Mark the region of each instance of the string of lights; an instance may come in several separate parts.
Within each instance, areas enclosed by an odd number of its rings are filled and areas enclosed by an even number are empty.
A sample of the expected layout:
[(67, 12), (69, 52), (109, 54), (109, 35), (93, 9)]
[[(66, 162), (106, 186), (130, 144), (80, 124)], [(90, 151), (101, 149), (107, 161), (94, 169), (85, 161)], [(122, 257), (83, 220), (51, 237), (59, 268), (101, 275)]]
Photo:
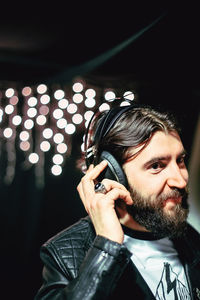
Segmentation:
[[(84, 131), (95, 109), (99, 108), (100, 111), (109, 109), (111, 100), (117, 96), (115, 91), (110, 88), (104, 89), (90, 86), (81, 78), (74, 80), (73, 84), (64, 87), (56, 86), (48, 86), (42, 83), (32, 87), (28, 86), (20, 88), (22, 89), (10, 87), (0, 91), (0, 135), (1, 139), (0, 150), (4, 147), (7, 155), (6, 168), (3, 181), (7, 184), (11, 184), (15, 176), (16, 160), (16, 152), (19, 151), (23, 153), (24, 157), (23, 167), (27, 169), (35, 165), (35, 169), (36, 179), (39, 186), (44, 186), (44, 175), (45, 153), (51, 151), (52, 155), (51, 163), (49, 170), (53, 176), (58, 176), (62, 173), (66, 158), (70, 156), (72, 145), (72, 135), (80, 130)], [(124, 91), (123, 96), (130, 100), (134, 100), (134, 95), (133, 91)], [(124, 100), (126, 106), (129, 103)]]

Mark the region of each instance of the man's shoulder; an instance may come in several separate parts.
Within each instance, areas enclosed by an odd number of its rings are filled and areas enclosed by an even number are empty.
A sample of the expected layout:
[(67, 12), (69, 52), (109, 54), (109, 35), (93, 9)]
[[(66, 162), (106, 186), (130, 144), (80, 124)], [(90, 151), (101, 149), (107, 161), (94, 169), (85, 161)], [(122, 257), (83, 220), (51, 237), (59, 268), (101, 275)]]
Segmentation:
[(62, 249), (63, 246), (68, 247), (80, 247), (84, 246), (87, 248), (90, 246), (93, 241), (95, 237), (95, 233), (93, 225), (89, 217), (88, 216), (83, 218), (82, 218), (75, 223), (61, 231), (46, 241), (43, 245), (43, 247), (49, 247), (51, 246)]
[(89, 217), (85, 217), (53, 236), (42, 245), (40, 254), (42, 259), (46, 265), (51, 264), (51, 268), (57, 267), (59, 266), (60, 270), (70, 278), (74, 278), (78, 275), (78, 270), (88, 250), (92, 245), (93, 241), (95, 237), (95, 231), (91, 221)]
[(189, 222), (187, 225), (187, 228), (184, 235), (176, 240), (175, 243), (177, 249), (180, 254), (184, 255), (184, 256), (188, 262), (192, 262), (190, 261), (196, 262), (196, 263), (200, 261), (200, 234)]
[(187, 230), (186, 235), (189, 240), (194, 241), (194, 242), (199, 241), (198, 247), (199, 246), (200, 248), (200, 233), (192, 224), (188, 223), (187, 224)]

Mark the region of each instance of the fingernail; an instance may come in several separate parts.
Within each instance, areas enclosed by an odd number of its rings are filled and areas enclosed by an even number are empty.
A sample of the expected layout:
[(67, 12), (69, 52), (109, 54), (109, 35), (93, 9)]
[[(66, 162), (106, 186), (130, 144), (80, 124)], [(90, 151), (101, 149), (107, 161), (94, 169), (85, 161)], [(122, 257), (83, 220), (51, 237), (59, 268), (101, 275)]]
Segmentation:
[(107, 163), (107, 160), (104, 160), (100, 163), (103, 165), (107, 165), (108, 161)]

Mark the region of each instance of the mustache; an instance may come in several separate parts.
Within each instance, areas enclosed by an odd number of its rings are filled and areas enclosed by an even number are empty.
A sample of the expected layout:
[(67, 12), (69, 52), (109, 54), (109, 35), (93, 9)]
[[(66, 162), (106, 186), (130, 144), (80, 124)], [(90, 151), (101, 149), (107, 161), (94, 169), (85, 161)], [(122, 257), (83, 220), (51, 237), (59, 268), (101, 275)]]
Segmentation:
[(181, 205), (186, 208), (188, 208), (187, 200), (188, 196), (189, 193), (188, 188), (181, 189), (177, 188), (175, 188), (169, 192), (165, 194), (161, 194), (158, 198), (159, 203), (161, 204), (166, 200), (170, 198), (175, 198), (173, 199), (180, 198), (181, 196), (182, 200), (182, 204)]

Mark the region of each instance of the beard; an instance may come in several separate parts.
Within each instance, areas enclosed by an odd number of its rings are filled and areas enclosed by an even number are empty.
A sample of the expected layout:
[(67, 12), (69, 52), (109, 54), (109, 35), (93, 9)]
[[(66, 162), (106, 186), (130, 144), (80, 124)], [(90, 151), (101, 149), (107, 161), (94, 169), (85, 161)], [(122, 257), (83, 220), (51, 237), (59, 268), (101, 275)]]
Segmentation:
[[(161, 194), (154, 200), (150, 197), (144, 197), (137, 191), (133, 188), (129, 186), (129, 191), (133, 200), (134, 204), (132, 205), (127, 205), (127, 211), (133, 218), (136, 222), (144, 227), (149, 231), (157, 238), (162, 238), (167, 236), (170, 238), (177, 238), (183, 236), (186, 230), (187, 226), (187, 222), (186, 222), (189, 211), (187, 202), (188, 194), (187, 189), (179, 189), (175, 188), (170, 192), (166, 194)], [(164, 210), (164, 201), (170, 198), (177, 198), (182, 197), (181, 203), (177, 203), (172, 212)]]

